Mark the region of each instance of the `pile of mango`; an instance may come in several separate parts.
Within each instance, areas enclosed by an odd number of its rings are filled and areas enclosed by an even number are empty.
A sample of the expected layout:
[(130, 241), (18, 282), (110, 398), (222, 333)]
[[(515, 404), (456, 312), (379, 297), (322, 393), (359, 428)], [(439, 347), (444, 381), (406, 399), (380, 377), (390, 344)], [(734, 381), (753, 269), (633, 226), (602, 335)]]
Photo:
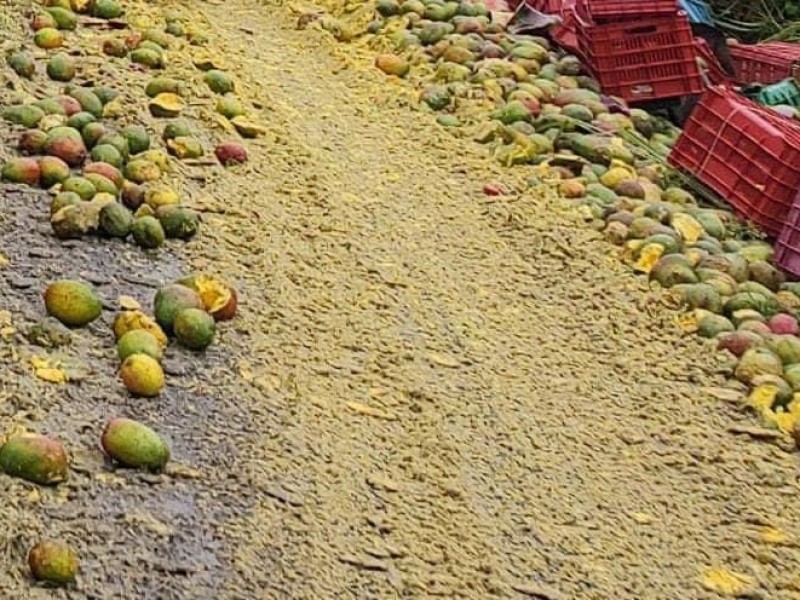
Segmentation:
[[(52, 196), (49, 219), (56, 239), (79, 239), (90, 234), (121, 240), (131, 239), (143, 249), (158, 249), (166, 239), (189, 240), (199, 233), (200, 214), (183, 204), (181, 196), (165, 179), (176, 180), (174, 161), (206, 161), (206, 148), (183, 113), (190, 103), (187, 83), (169, 76), (169, 49), (179, 44), (203, 45), (203, 34), (186, 29), (176, 15), (166, 14), (164, 29), (125, 30), (123, 5), (115, 0), (44, 0), (30, 21), (34, 51), (22, 49), (6, 57), (18, 101), (0, 108), (3, 119), (14, 128), (17, 154), (0, 167), (2, 181), (49, 190)], [(112, 323), (121, 382), (131, 396), (149, 398), (159, 396), (167, 380), (161, 364), (172, 340), (191, 351), (203, 351), (214, 341), (218, 322), (233, 319), (237, 310), (237, 291), (222, 280), (205, 274), (192, 274), (165, 286), (155, 294), (151, 315), (127, 297)], [(131, 88), (122, 93), (100, 82), (82, 62), (85, 50), (79, 51), (70, 40), (84, 19), (115, 19), (112, 36), (96, 39), (99, 50), (123, 72), (129, 68), (157, 72), (141, 90), (153, 121), (131, 122)], [(29, 432), (9, 436), (0, 447), (0, 469), (8, 475), (46, 486), (57, 486), (69, 478), (69, 452), (58, 439)], [(170, 448), (157, 432), (132, 419), (110, 419), (100, 437), (100, 445), (111, 462), (123, 467), (161, 471), (170, 459)], [(234, 80), (213, 60), (196, 60), (193, 64), (213, 100), (218, 118), (228, 122), (227, 130), (245, 138), (259, 137), (267, 131), (250, 116), (250, 110), (236, 94)], [(68, 328), (86, 327), (100, 320), (104, 305), (94, 288), (80, 281), (63, 280), (52, 283), (43, 293), (45, 312)], [(27, 560), (33, 577), (55, 585), (71, 585), (79, 570), (79, 559), (70, 546), (58, 540), (43, 540), (31, 549)], [(214, 161), (226, 167), (248, 162), (247, 150), (239, 140), (220, 140), (213, 149)]]
[[(206, 153), (202, 143), (193, 134), (189, 122), (178, 118), (187, 105), (185, 83), (161, 75), (148, 82), (145, 88), (150, 115), (167, 121), (160, 136), (165, 148), (155, 149), (156, 141), (143, 124), (135, 123), (115, 128), (112, 124), (123, 112), (119, 92), (107, 86), (83, 86), (70, 83), (52, 96), (5, 107), (1, 117), (20, 129), (17, 147), (21, 156), (4, 163), (0, 175), (6, 181), (41, 187), (52, 191), (51, 222), (55, 236), (63, 239), (78, 238), (93, 233), (120, 240), (130, 238), (143, 249), (160, 248), (166, 239), (190, 240), (200, 228), (200, 214), (183, 205), (179, 192), (161, 181), (173, 171), (169, 155), (181, 160), (200, 159)], [(184, 32), (178, 19), (168, 16), (165, 30), (152, 29), (103, 40), (102, 49), (107, 55), (152, 69), (162, 70), (168, 65), (167, 51)], [(103, 18), (117, 18), (123, 13), (118, 3), (78, 2), (48, 0), (42, 12), (36, 14), (31, 21), (35, 44), (45, 50), (58, 50), (65, 42), (65, 34), (76, 29), (79, 22), (73, 7)], [(250, 138), (265, 134), (264, 128), (248, 117), (248, 110), (235, 94), (235, 85), (230, 76), (211, 62), (197, 62), (204, 81), (212, 93), (219, 96), (216, 109), (242, 137)], [(84, 74), (73, 55), (58, 51), (47, 58), (45, 72), (53, 82), (70, 82)], [(247, 150), (237, 141), (222, 141), (213, 150), (218, 161), (225, 166), (247, 162)], [(36, 79), (37, 62), (29, 51), (21, 50), (8, 57), (9, 67), (22, 79)]]
[(665, 290), (665, 300), (687, 310), (678, 320), (684, 330), (712, 339), (737, 362), (730, 373), (750, 388), (749, 404), (762, 415), (766, 424), (792, 434), (800, 428), (800, 341), (797, 322), (800, 317), (800, 285), (789, 282), (772, 261), (773, 248), (757, 231), (727, 211), (708, 207), (666, 165), (666, 158), (681, 132), (670, 121), (606, 96), (578, 58), (561, 49), (546, 37), (512, 34), (492, 21), (484, 4), (467, 0), (376, 0), (372, 21), (359, 32), (350, 12), (316, 17), (315, 22), (345, 43), (360, 37), (375, 52), (374, 66), (389, 76), (404, 79), (418, 89), (419, 107), (436, 115), (439, 126), (469, 131), (503, 165), (528, 170), (531, 187), (549, 185), (573, 202), (587, 223), (604, 233), (610, 242), (620, 247), (621, 258)]

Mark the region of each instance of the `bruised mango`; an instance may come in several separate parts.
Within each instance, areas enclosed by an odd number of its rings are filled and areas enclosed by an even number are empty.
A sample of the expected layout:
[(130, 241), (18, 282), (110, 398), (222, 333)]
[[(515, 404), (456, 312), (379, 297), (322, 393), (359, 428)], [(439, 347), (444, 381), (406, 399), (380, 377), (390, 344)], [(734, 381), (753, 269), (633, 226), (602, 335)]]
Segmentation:
[(198, 294), (203, 304), (203, 308), (218, 321), (230, 320), (235, 316), (238, 303), (237, 290), (222, 280), (210, 275), (199, 273), (181, 279), (176, 282), (193, 290)]
[(2, 180), (14, 183), (20, 183), (34, 186), (39, 184), (41, 173), (38, 161), (32, 158), (22, 157), (11, 158), (11, 159), (5, 163), (0, 173)]
[(55, 585), (66, 585), (75, 581), (79, 568), (79, 558), (73, 549), (64, 543), (55, 541), (44, 541), (37, 543), (28, 553), (28, 563), (31, 573), (36, 580), (43, 581)]
[(167, 146), (169, 153), (179, 159), (193, 159), (202, 157), (204, 153), (203, 145), (196, 139), (189, 137), (177, 137), (167, 141)]
[(135, 183), (145, 183), (155, 181), (161, 177), (161, 171), (159, 167), (151, 161), (144, 159), (133, 159), (124, 167), (124, 176)]
[(6, 474), (42, 485), (52, 485), (65, 481), (68, 477), (68, 457), (62, 444), (58, 441), (42, 435), (26, 433), (14, 436), (7, 441), (0, 450), (0, 466)]
[(214, 153), (218, 160), (223, 166), (227, 166), (246, 163), (248, 159), (247, 151), (242, 145), (235, 142), (223, 142), (216, 146)]
[(178, 116), (186, 106), (185, 102), (179, 95), (172, 93), (166, 92), (158, 95), (150, 101), (148, 105), (150, 112), (154, 117), (161, 118), (173, 118)]
[(166, 443), (155, 431), (143, 424), (133, 420), (124, 418), (115, 418), (108, 423), (102, 435), (101, 444), (106, 454), (113, 460), (126, 467), (141, 468), (156, 471), (163, 469), (170, 459), (170, 450)]
[(113, 202), (106, 205), (101, 209), (99, 217), (99, 228), (106, 236), (124, 239), (130, 234), (133, 222), (133, 217), (130, 211), (124, 206), (117, 202)]
[(162, 347), (166, 347), (168, 340), (164, 332), (154, 319), (140, 311), (136, 310), (129, 311), (127, 310), (119, 313), (115, 319), (113, 326), (115, 337), (118, 340), (128, 332), (133, 330), (144, 329), (154, 336)]

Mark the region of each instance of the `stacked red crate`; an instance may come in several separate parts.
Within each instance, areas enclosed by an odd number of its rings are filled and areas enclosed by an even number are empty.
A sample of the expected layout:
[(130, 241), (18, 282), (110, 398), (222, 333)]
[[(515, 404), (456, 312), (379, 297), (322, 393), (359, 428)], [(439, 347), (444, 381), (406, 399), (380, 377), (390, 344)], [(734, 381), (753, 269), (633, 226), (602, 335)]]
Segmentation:
[(744, 85), (754, 83), (768, 84), (775, 83), (792, 76), (792, 70), (795, 63), (800, 62), (800, 45), (783, 42), (768, 42), (754, 45), (738, 44), (730, 45), (730, 51), (734, 64), (737, 82)]
[(776, 237), (780, 234), (800, 184), (800, 123), (782, 117), (719, 85), (706, 90), (686, 124), (669, 157), (669, 163), (689, 173), (728, 201), (739, 215), (757, 225), (769, 236)]
[[(631, 103), (674, 98), (700, 93), (704, 88), (696, 58), (696, 49), (690, 25), (684, 13), (677, 11), (674, 2), (664, 0), (650, 3), (643, 9), (641, 3), (636, 3), (636, 10), (631, 9), (632, 3), (613, 0), (580, 0), (574, 12), (580, 53), (606, 94), (617, 96)], [(613, 14), (612, 9), (623, 12)], [(649, 16), (641, 16), (642, 10)]]
[(697, 52), (697, 56), (701, 58), (707, 67), (706, 74), (711, 85), (730, 85), (732, 80), (723, 69), (719, 61), (705, 40), (699, 37), (695, 39), (695, 47)]
[(629, 0), (579, 0), (580, 8), (589, 18), (598, 23), (609, 22), (617, 22), (621, 20), (637, 20), (642, 18), (659, 17), (674, 15), (678, 10), (677, 0), (651, 0), (647, 2), (633, 2)]

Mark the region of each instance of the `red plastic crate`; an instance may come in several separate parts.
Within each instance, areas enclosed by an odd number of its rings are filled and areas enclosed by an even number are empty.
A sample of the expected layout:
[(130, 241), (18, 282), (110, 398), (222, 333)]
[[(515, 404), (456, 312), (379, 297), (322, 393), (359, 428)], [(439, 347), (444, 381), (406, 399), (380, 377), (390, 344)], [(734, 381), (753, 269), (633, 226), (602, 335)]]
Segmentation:
[(651, 0), (647, 1), (617, 0), (580, 0), (581, 9), (588, 17), (597, 22), (612, 21), (631, 19), (637, 20), (643, 18), (673, 15), (679, 10), (677, 0)]
[(555, 14), (557, 15), (561, 14), (563, 1), (561, 0), (526, 0), (526, 3), (533, 9), (546, 14)]
[(711, 85), (729, 85), (733, 82), (724, 70), (706, 41), (702, 38), (695, 38), (694, 42), (697, 54), (707, 64), (707, 76)]
[(702, 183), (726, 199), (740, 216), (753, 222), (771, 237), (778, 237), (800, 186), (800, 124), (780, 116), (720, 85), (706, 90), (691, 115), (669, 157), (669, 162), (694, 176)]
[(736, 79), (738, 83), (743, 84), (757, 83), (766, 84), (776, 83), (791, 76), (793, 65), (800, 60), (800, 45), (783, 42), (769, 42), (755, 45), (735, 44), (730, 46), (730, 51), (736, 71)]
[(690, 25), (684, 13), (676, 12), (670, 16), (645, 19), (631, 19), (614, 23), (594, 23), (587, 20), (578, 10), (574, 14), (577, 25), (578, 45), (588, 66), (606, 94), (619, 97), (630, 103), (672, 98), (700, 93), (704, 88), (695, 56), (696, 50)]
[(783, 228), (775, 245), (773, 260), (775, 264), (795, 278), (800, 278), (800, 194), (795, 199), (788, 214)]

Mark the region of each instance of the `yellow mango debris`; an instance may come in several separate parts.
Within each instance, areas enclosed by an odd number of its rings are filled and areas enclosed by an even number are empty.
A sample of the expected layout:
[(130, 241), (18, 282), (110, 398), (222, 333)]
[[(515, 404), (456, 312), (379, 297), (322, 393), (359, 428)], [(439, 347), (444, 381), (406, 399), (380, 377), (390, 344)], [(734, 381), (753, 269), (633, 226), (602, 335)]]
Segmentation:
[(700, 581), (703, 587), (708, 590), (724, 596), (735, 597), (742, 594), (753, 585), (754, 581), (751, 577), (722, 568), (713, 568), (708, 570), (701, 576)]
[(698, 221), (688, 214), (684, 213), (678, 213), (673, 215), (671, 223), (673, 228), (676, 230), (687, 243), (695, 243), (705, 231)]

